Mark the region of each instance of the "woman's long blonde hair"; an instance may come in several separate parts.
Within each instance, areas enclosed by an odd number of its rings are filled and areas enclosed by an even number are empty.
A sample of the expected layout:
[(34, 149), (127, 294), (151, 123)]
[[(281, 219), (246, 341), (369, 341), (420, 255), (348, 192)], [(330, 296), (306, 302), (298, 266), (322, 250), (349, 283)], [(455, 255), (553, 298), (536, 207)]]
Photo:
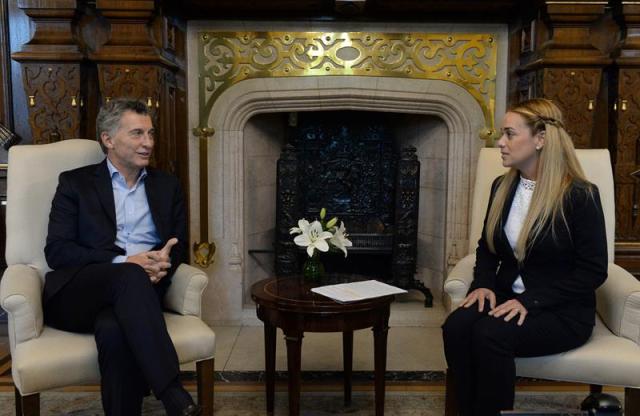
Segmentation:
[[(530, 206), (521, 229), (514, 251), (515, 256), (519, 263), (523, 262), (527, 251), (544, 230), (549, 223), (552, 233), (555, 237), (554, 225), (559, 218), (567, 224), (563, 208), (565, 196), (573, 182), (589, 184), (577, 159), (572, 140), (564, 128), (562, 112), (554, 103), (546, 99), (532, 99), (519, 104), (507, 111), (521, 115), (533, 136), (544, 131), (545, 138), (544, 145), (538, 152), (536, 185), (531, 200)], [(502, 227), (502, 213), (511, 189), (519, 179), (519, 171), (512, 167), (500, 181), (488, 214), (485, 239), (490, 250), (495, 254), (494, 237)]]

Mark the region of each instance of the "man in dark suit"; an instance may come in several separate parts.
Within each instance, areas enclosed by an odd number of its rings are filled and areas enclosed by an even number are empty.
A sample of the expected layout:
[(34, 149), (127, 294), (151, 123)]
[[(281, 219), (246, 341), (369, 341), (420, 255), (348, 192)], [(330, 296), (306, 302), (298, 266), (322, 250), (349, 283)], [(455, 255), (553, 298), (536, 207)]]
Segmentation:
[(186, 215), (183, 196), (176, 177), (148, 167), (154, 146), (154, 128), (146, 106), (137, 100), (113, 99), (100, 110), (97, 121), (98, 139), (107, 157), (103, 162), (62, 173), (52, 204), (45, 253), (48, 264), (53, 270), (46, 275), (43, 297), (44, 317), (47, 325), (67, 331), (95, 334), (101, 377), (101, 391), (104, 410), (107, 415), (140, 415), (142, 399), (149, 389), (162, 401), (169, 415), (199, 415), (200, 410), (178, 380), (179, 366), (176, 351), (168, 334), (162, 314), (162, 299), (170, 284), (173, 272), (186, 257)]

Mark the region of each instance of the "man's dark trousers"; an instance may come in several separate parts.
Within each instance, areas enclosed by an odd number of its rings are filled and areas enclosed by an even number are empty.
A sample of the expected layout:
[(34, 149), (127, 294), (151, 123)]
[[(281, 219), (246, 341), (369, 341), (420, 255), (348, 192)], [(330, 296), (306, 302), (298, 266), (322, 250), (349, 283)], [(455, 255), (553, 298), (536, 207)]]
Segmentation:
[(139, 415), (143, 396), (150, 386), (156, 396), (179, 374), (179, 365), (176, 351), (167, 331), (162, 313), (161, 300), (164, 295), (164, 286), (153, 285), (144, 269), (137, 264), (127, 263), (105, 263), (86, 265), (61, 289), (50, 299), (45, 301), (44, 314), (47, 325), (66, 331), (88, 333), (94, 333), (98, 351), (98, 359), (102, 378), (101, 387), (104, 408), (107, 415)]

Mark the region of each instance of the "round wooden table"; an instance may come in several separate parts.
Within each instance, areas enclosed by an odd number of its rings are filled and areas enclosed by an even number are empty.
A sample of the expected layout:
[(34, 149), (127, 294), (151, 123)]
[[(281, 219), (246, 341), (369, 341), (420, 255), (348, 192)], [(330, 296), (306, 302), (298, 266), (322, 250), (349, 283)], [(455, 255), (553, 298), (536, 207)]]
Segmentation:
[(391, 303), (395, 296), (388, 296), (349, 303), (339, 303), (323, 296), (310, 292), (311, 288), (324, 285), (363, 280), (368, 280), (364, 277), (356, 275), (330, 275), (319, 281), (309, 282), (300, 277), (276, 277), (263, 280), (254, 284), (251, 289), (252, 299), (256, 302), (258, 318), (264, 322), (266, 377), (267, 413), (272, 416), (274, 409), (276, 335), (276, 328), (281, 328), (284, 333), (287, 347), (289, 396), (289, 415), (299, 415), (301, 358), (301, 346), (304, 332), (343, 332), (344, 385), (345, 405), (349, 405), (351, 400), (351, 384), (353, 341), (353, 330), (372, 328), (374, 336), (375, 396), (376, 416), (382, 416), (384, 412), (385, 378), (388, 323)]

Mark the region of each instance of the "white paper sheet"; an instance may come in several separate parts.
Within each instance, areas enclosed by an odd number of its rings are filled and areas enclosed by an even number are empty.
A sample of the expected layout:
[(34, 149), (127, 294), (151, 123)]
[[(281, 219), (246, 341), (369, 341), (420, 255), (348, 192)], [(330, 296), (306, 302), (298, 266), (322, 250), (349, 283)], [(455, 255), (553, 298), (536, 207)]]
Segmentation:
[(310, 289), (313, 292), (325, 296), (340, 302), (350, 302), (367, 299), (397, 294), (407, 293), (406, 290), (390, 285), (374, 280), (355, 282), (323, 286)]

